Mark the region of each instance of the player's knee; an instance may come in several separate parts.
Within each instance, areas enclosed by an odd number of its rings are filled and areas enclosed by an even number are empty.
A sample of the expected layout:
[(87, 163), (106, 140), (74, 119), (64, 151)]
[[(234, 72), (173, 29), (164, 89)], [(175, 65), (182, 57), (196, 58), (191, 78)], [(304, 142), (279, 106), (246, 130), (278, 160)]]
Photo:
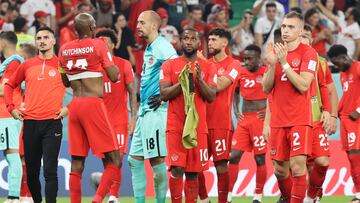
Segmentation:
[(265, 165), (265, 154), (257, 154), (259, 155), (255, 155), (254, 158), (257, 166), (260, 166)]
[(217, 173), (222, 174), (227, 172), (227, 167), (228, 169), (227, 164), (227, 160), (221, 160), (214, 162), (214, 163)]
[(274, 175), (278, 178), (276, 179), (282, 180), (287, 178), (289, 174), (289, 168), (286, 167), (281, 165), (274, 165)]
[(242, 156), (242, 154), (243, 152), (239, 150), (232, 150), (230, 156), (230, 164), (238, 164)]
[(154, 166), (165, 162), (165, 161), (164, 157), (153, 157), (155, 158), (150, 158), (150, 162), (151, 166)]
[(318, 165), (323, 166), (329, 166), (330, 159), (328, 158), (330, 157), (324, 156), (320, 157), (319, 157), (315, 159), (315, 163)]
[(185, 173), (186, 179), (187, 180), (194, 180), (198, 179), (198, 173), (194, 172), (187, 172)]
[(81, 174), (82, 174), (82, 173), (84, 169), (84, 163), (85, 159), (84, 158), (74, 157), (72, 158), (71, 167), (71, 172), (75, 172)]
[(104, 154), (105, 156), (106, 162), (111, 163), (109, 164), (114, 164), (118, 167), (120, 168), (122, 163), (122, 161), (120, 159), (120, 154), (118, 150), (114, 150), (116, 151), (112, 151)]
[(184, 168), (183, 167), (175, 166), (171, 166), (171, 176), (176, 177), (174, 178), (178, 178), (183, 177), (184, 172)]
[(295, 161), (290, 163), (291, 173), (292, 171), (292, 176), (301, 176), (305, 174), (306, 174), (306, 170), (307, 170), (306, 166), (306, 162), (304, 163), (301, 161)]

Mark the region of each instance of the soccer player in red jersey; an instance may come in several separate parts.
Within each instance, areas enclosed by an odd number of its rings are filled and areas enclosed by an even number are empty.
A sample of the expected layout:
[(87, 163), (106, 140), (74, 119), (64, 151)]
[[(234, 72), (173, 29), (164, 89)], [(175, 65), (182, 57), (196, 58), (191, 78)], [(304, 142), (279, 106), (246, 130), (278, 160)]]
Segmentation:
[(340, 133), (340, 136), (344, 151), (346, 151), (351, 167), (351, 175), (353, 179), (355, 190), (355, 196), (351, 203), (360, 203), (360, 168), (358, 164), (360, 160), (360, 93), (359, 89), (360, 85), (360, 61), (354, 61), (348, 56), (346, 47), (342, 45), (333, 45), (329, 50), (327, 54), (333, 64), (341, 71), (340, 76), (343, 92), (342, 98), (339, 103)]
[[(312, 93), (312, 106), (313, 132), (312, 153), (307, 162), (309, 173), (309, 184), (306, 196), (303, 203), (313, 203), (315, 199), (319, 200), (322, 195), (322, 185), (324, 181), (329, 164), (329, 158), (330, 154), (327, 134), (333, 134), (334, 132), (332, 128), (334, 120), (336, 122), (337, 108), (338, 99), (336, 89), (332, 89), (334, 85), (331, 75), (331, 72), (324, 57), (318, 56), (318, 66), (316, 72), (316, 79), (313, 81), (311, 89)], [(309, 25), (305, 24), (303, 33), (301, 36), (303, 44), (312, 45), (312, 30)], [(330, 93), (330, 89), (336, 91)], [(336, 106), (332, 110), (330, 106)], [(337, 97), (330, 97), (330, 95), (334, 95)], [(331, 114), (336, 116), (331, 117)], [(336, 129), (336, 123), (335, 125), (335, 131)]]
[(119, 69), (115, 66), (111, 55), (103, 39), (94, 39), (96, 26), (95, 21), (91, 15), (85, 13), (81, 13), (75, 17), (75, 27), (80, 39), (66, 43), (59, 49), (59, 57), (60, 65), (63, 69), (62, 72), (67, 72), (62, 74), (63, 82), (68, 88), (70, 85), (73, 90), (73, 98), (71, 102), (68, 106), (69, 110), (69, 148), (72, 159), (69, 185), (71, 202), (77, 203), (81, 201), (81, 175), (84, 168), (85, 158), (88, 154), (89, 147), (95, 155), (104, 154), (103, 162), (107, 163), (104, 172), (97, 190), (92, 202), (101, 202), (109, 190), (114, 181), (120, 181), (120, 169), (121, 163), (115, 134), (103, 100), (103, 92), (104, 84), (102, 74), (103, 68), (106, 74), (112, 82), (117, 82), (119, 78)]
[[(47, 27), (38, 28), (35, 38), (35, 42), (39, 52), (38, 56), (28, 60), (20, 65), (10, 79), (5, 85), (4, 94), (5, 102), (8, 110), (15, 119), (23, 120), (23, 138), (26, 167), (27, 184), (32, 196), (33, 201), (36, 203), (42, 202), (41, 184), (39, 179), (41, 164), (43, 159), (45, 183), (45, 194), (46, 202), (56, 203), (58, 184), (57, 170), (58, 166), (58, 160), (62, 136), (62, 123), (60, 119), (67, 114), (67, 107), (61, 108), (65, 91), (65, 87), (62, 83), (60, 74), (58, 70), (58, 59), (54, 53), (54, 47), (56, 40), (53, 31)], [(14, 91), (20, 86), (23, 81), (26, 81), (26, 90), (24, 100), (25, 106), (21, 108), (14, 105), (13, 98)]]
[[(315, 50), (309, 46), (302, 44), (300, 36), (302, 34), (304, 23), (302, 14), (291, 12), (285, 16), (281, 26), (281, 30), (283, 43), (270, 44), (267, 49), (267, 59), (269, 66), (263, 78), (263, 89), (265, 93), (271, 93), (271, 100), (270, 107), (271, 114), (270, 154), (274, 164), (275, 172), (282, 195), (289, 203), (302, 203), (306, 192), (306, 165), (307, 155), (311, 154), (312, 135), (311, 100), (309, 89), (314, 78), (315, 71), (317, 66), (317, 54)], [(291, 168), (291, 175), (288, 174)]]
[(266, 144), (263, 137), (261, 136), (262, 132), (263, 121), (266, 104), (266, 95), (262, 89), (262, 78), (266, 68), (260, 65), (261, 59), (261, 49), (255, 45), (250, 45), (245, 48), (244, 55), (245, 68), (241, 68), (239, 75), (239, 91), (243, 99), (243, 104), (241, 112), (240, 114), (238, 105), (239, 103), (238, 91), (235, 101), (235, 111), (238, 116), (239, 121), (232, 139), (230, 163), (229, 164), (229, 188), (228, 203), (232, 200), (231, 194), (235, 183), (237, 179), (239, 169), (238, 165), (244, 151), (254, 151), (254, 158), (257, 166), (256, 177), (256, 184), (255, 193), (253, 201), (255, 203), (261, 201), (263, 189), (267, 176), (266, 164), (265, 159), (265, 154), (267, 150)]
[[(193, 203), (197, 202), (199, 188), (198, 179), (198, 173), (208, 168), (208, 155), (207, 142), (208, 128), (206, 120), (206, 104), (214, 101), (216, 94), (216, 82), (217, 78), (214, 65), (211, 63), (198, 57), (197, 53), (200, 43), (200, 37), (198, 32), (193, 29), (185, 29), (181, 38), (181, 43), (183, 55), (177, 58), (166, 61), (162, 66), (160, 74), (160, 87), (161, 99), (164, 101), (169, 101), (166, 132), (167, 144), (169, 154), (168, 159), (171, 174), (169, 180), (171, 199), (173, 203), (181, 203), (183, 188), (185, 193), (185, 203)], [(190, 91), (193, 90), (195, 94), (194, 98), (195, 108), (198, 115), (198, 125), (196, 129), (197, 137), (197, 146), (190, 149), (185, 148), (182, 143), (182, 137), (186, 115), (184, 110), (185, 104), (183, 91), (178, 77), (185, 68), (194, 74), (188, 74), (195, 77), (189, 77), (190, 84)], [(185, 172), (185, 188), (182, 177)]]
[[(209, 61), (215, 64), (218, 79), (217, 84), (217, 93), (215, 101), (210, 104), (207, 104), (207, 122), (209, 131), (208, 138), (208, 147), (209, 157), (213, 155), (213, 160), (216, 168), (218, 180), (218, 203), (225, 203), (227, 199), (229, 180), (227, 165), (230, 151), (229, 149), (232, 131), (231, 114), (232, 100), (238, 77), (239, 70), (241, 66), (240, 62), (227, 55), (225, 51), (229, 44), (231, 39), (231, 33), (221, 28), (217, 28), (212, 30), (209, 34), (208, 48), (210, 54), (214, 56)], [(199, 174), (199, 195), (202, 202), (208, 202), (204, 175), (201, 171)]]
[[(128, 134), (133, 134), (136, 122), (136, 118), (137, 108), (135, 82), (134, 75), (131, 64), (128, 60), (118, 57), (112, 55), (115, 64), (119, 70), (119, 81), (115, 83), (111, 82), (109, 78), (105, 75), (105, 71), (103, 71), (104, 85), (104, 102), (109, 114), (110, 120), (114, 128), (115, 133), (119, 147), (120, 157), (121, 162), (123, 157), (127, 150), (128, 138)], [(113, 50), (117, 42), (117, 38), (115, 32), (109, 29), (105, 29), (98, 32), (95, 37), (103, 38), (106, 42), (109, 50)], [(121, 183), (121, 178), (119, 182), (114, 182), (111, 188), (110, 192), (109, 201), (117, 202), (119, 188)], [(130, 105), (131, 113), (130, 122), (128, 122), (129, 118), (127, 107), (128, 101), (128, 93), (130, 98)], [(120, 179), (121, 177), (121, 170), (120, 172)]]

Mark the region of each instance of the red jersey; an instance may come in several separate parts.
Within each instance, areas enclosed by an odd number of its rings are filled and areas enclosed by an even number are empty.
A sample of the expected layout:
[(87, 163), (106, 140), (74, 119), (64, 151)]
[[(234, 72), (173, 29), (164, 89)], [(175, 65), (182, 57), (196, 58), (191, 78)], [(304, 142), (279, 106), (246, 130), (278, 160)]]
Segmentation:
[(77, 39), (73, 41), (67, 43), (62, 46), (59, 51), (59, 58), (60, 66), (64, 68), (70, 80), (72, 80), (71, 75), (87, 72), (87, 73), (96, 72), (100, 73), (104, 68), (108, 67), (113, 64), (112, 56), (107, 47), (103, 39), (97, 38), (85, 38), (83, 39)]
[(351, 66), (347, 71), (343, 72), (340, 73), (340, 77), (343, 91), (343, 94), (339, 103), (339, 108), (338, 106), (340, 116), (349, 116), (350, 113), (356, 110), (359, 106), (357, 102), (360, 100), (360, 93), (359, 89), (360, 85), (360, 62), (358, 61), (354, 61)]
[(50, 59), (42, 59), (37, 56), (26, 61), (20, 65), (15, 73), (7, 83), (5, 87), (5, 100), (9, 113), (15, 108), (13, 101), (13, 89), (17, 88), (24, 80), (26, 84), (25, 97), (24, 101), (25, 105), (25, 110), (23, 110), (24, 115), (24, 119), (43, 120), (56, 118), (56, 112), (60, 110), (62, 106), (62, 103), (65, 92), (65, 88), (62, 82), (61, 76), (58, 70), (58, 60), (56, 56), (54, 56)]
[(114, 56), (113, 59), (115, 64), (118, 68), (120, 77), (118, 82), (114, 83), (110, 81), (110, 80), (105, 73), (105, 71), (103, 72), (104, 86), (104, 102), (109, 114), (110, 119), (114, 127), (115, 126), (123, 125), (127, 126), (128, 122), (128, 114), (127, 105), (128, 99), (127, 84), (134, 82), (134, 76), (131, 64), (128, 60), (123, 59), (119, 57)]
[[(316, 76), (315, 80), (312, 81), (311, 86), (311, 95), (312, 97), (316, 97), (319, 90), (319, 94), (321, 98), (322, 108), (323, 111), (326, 111), (331, 112), (330, 101), (329, 90), (328, 92), (327, 86), (328, 82), (325, 80), (327, 79), (325, 75), (328, 71), (328, 67), (327, 62), (323, 57), (323, 59), (319, 59), (318, 64), (317, 70), (316, 72)], [(323, 67), (323, 65), (320, 61), (320, 60), (324, 60), (325, 64), (324, 62), (325, 67)]]
[[(0, 84), (2, 84), (4, 83), (4, 79), (7, 82), (16, 71), (20, 63), (18, 60), (14, 60), (8, 64), (3, 75), (0, 79)], [(12, 118), (11, 114), (8, 111), (6, 107), (5, 101), (3, 96), (0, 96), (0, 118)], [(22, 97), (21, 88), (20, 86), (16, 88), (15, 87), (13, 97), (14, 105), (17, 109), (22, 101)]]
[[(184, 125), (186, 117), (185, 112), (185, 106), (184, 97), (182, 93), (175, 98), (169, 101), (168, 109), (167, 124), (166, 131), (178, 131), (182, 132)], [(162, 65), (160, 75), (160, 82), (170, 82), (174, 84), (178, 83), (179, 76), (185, 65), (189, 63), (184, 57), (178, 57), (174, 59), (168, 60)], [(194, 74), (194, 82), (195, 86), (194, 93), (195, 91), (195, 96), (194, 100), (197, 113), (199, 117), (199, 121), (197, 129), (197, 133), (208, 133), (208, 128), (206, 120), (206, 101), (202, 98), (197, 86), (198, 84)], [(197, 58), (198, 63), (199, 62), (202, 73), (203, 80), (209, 85), (216, 86), (216, 82), (217, 78), (215, 65), (211, 63), (200, 58)], [(191, 67), (194, 73), (194, 63), (191, 63)]]
[(232, 102), (235, 88), (237, 83), (239, 71), (241, 67), (240, 62), (229, 56), (223, 60), (217, 63), (213, 58), (209, 59), (210, 62), (214, 63), (217, 71), (217, 78), (224, 76), (233, 82), (232, 84), (225, 89), (220, 92), (217, 92), (215, 101), (207, 104), (207, 123), (209, 129), (223, 129), (230, 130), (232, 129), (231, 116)]
[[(307, 125), (311, 126), (312, 122), (311, 94), (311, 90), (302, 94), (296, 89), (288, 79), (282, 69), (279, 63), (277, 63), (275, 69), (275, 76), (274, 85), (272, 93), (272, 104), (271, 127), (288, 127), (302, 125)], [(292, 69), (298, 74), (302, 72), (308, 72), (314, 75), (317, 66), (318, 56), (315, 50), (309, 46), (302, 44), (300, 44), (294, 51), (288, 51), (287, 60)]]
[(247, 69), (246, 68), (242, 68), (240, 69), (239, 80), (240, 95), (246, 100), (259, 100), (266, 99), (267, 95), (263, 92), (262, 81), (265, 70), (265, 67), (261, 67), (255, 72), (251, 72)]
[[(312, 44), (312, 46), (320, 55), (325, 56), (326, 54), (326, 50), (325, 46), (326, 40), (321, 40), (317, 42)], [(317, 28), (313, 29), (312, 34), (312, 38), (314, 39), (318, 36), (319, 32), (320, 32), (326, 28), (324, 26), (320, 26)]]

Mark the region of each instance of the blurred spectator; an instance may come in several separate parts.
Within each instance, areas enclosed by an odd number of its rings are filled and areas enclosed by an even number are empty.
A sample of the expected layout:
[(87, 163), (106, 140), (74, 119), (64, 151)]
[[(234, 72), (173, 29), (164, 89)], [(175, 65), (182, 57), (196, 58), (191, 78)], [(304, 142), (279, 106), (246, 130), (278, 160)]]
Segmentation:
[(283, 5), (277, 1), (275, 0), (256, 0), (254, 4), (253, 5), (253, 14), (259, 18), (266, 17), (266, 4), (270, 3), (274, 3), (276, 6), (276, 12), (275, 17), (276, 15), (277, 19), (283, 19), (283, 18), (285, 14), (285, 10)]
[(178, 50), (180, 49), (180, 43), (179, 34), (177, 30), (174, 26), (170, 25), (168, 25), (168, 14), (165, 8), (158, 8), (156, 11), (159, 15), (161, 19), (161, 23), (160, 30), (159, 34), (169, 41), (177, 51)]
[(301, 1), (301, 5), (303, 13), (303, 14), (305, 13), (310, 9), (315, 7), (315, 3), (314, 2), (316, 1), (312, 0), (303, 0)]
[(226, 8), (218, 4), (214, 4), (211, 10), (211, 12), (207, 19), (207, 32), (210, 32), (212, 29), (217, 28), (221, 28), (228, 29), (229, 27), (227, 23), (227, 19), (225, 9)]
[(303, 13), (301, 8), (299, 7), (293, 7), (289, 10), (292, 11), (294, 11), (301, 14)]
[(35, 36), (37, 30), (42, 27), (46, 27), (47, 25), (47, 18), (49, 14), (43, 11), (38, 11), (34, 13), (35, 20), (32, 25), (29, 29), (27, 33), (31, 35)]
[(240, 24), (240, 29), (235, 31), (232, 36), (233, 37), (232, 39), (231, 50), (234, 58), (236, 58), (240, 60), (242, 60), (243, 51), (248, 45), (256, 43), (255, 42), (255, 35), (253, 25), (252, 26), (254, 16), (252, 12), (248, 10), (244, 14)]
[(18, 51), (19, 55), (25, 59), (23, 60), (27, 60), (36, 56), (37, 56), (38, 52), (37, 48), (33, 45), (29, 44), (22, 44), (21, 43), (20, 48)]
[(280, 27), (280, 20), (276, 18), (277, 8), (277, 4), (273, 3), (275, 2), (271, 2), (266, 4), (266, 16), (258, 19), (255, 25), (255, 44), (262, 48), (262, 56), (264, 57), (266, 54), (266, 48), (267, 44), (273, 40), (273, 36), (274, 30), (275, 30)]
[(130, 8), (130, 11), (128, 19), (128, 26), (134, 33), (136, 30), (137, 18), (140, 14), (142, 12), (146, 10), (152, 10), (154, 0), (122, 0), (121, 9), (123, 11)]
[(9, 7), (9, 2), (6, 0), (4, 0), (0, 2), (0, 15), (1, 17), (5, 16), (6, 13)]
[(340, 20), (339, 18), (339, 25), (341, 29), (340, 30), (337, 41), (338, 42), (335, 43), (344, 45), (347, 48), (348, 54), (351, 57), (355, 60), (359, 60), (360, 50), (360, 29), (359, 25), (357, 21), (360, 17), (359, 11), (356, 10), (355, 7), (350, 7), (345, 13), (345, 20)]
[(202, 16), (203, 12), (201, 7), (198, 5), (194, 5), (196, 6), (191, 6), (189, 7), (189, 11), (186, 19), (184, 19), (181, 23), (181, 28), (184, 29), (189, 28), (193, 28), (197, 30), (199, 32), (200, 36), (201, 43), (200, 46), (199, 51), (203, 51), (203, 55), (206, 56), (207, 56), (207, 41), (205, 37), (206, 31), (206, 25), (202, 20)]
[(113, 0), (98, 0), (97, 9), (96, 13), (95, 14), (96, 23), (97, 27), (111, 27), (113, 24), (112, 20), (114, 11)]
[[(59, 34), (59, 47), (61, 47), (64, 43), (77, 39), (76, 32), (75, 34), (74, 21), (72, 20), (68, 22), (68, 25), (61, 28), (60, 27)], [(73, 13), (87, 13), (92, 14), (93, 10), (93, 9), (91, 5), (92, 4), (82, 3), (77, 6), (77, 11)]]
[(77, 7), (80, 3), (80, 1), (76, 0), (61, 0), (56, 3), (56, 15), (57, 25), (59, 26), (59, 30), (63, 27), (68, 25), (70, 21), (74, 20), (74, 18), (78, 13)]
[(132, 52), (132, 47), (136, 46), (135, 45), (135, 41), (134, 34), (127, 26), (127, 22), (125, 16), (122, 14), (117, 14), (115, 15), (114, 16), (114, 29), (116, 33), (117, 39), (117, 44), (115, 45), (114, 54), (116, 56), (129, 60), (134, 67), (136, 61)]
[(27, 34), (28, 28), (27, 24), (27, 20), (23, 17), (21, 16), (19, 16), (15, 19), (14, 24), (14, 30), (17, 36), (18, 41), (16, 50), (19, 50), (19, 46), (22, 44), (30, 44), (35, 45), (35, 40), (33, 35), (31, 35)]
[(312, 30), (312, 39), (313, 37), (312, 47), (322, 56), (326, 56), (326, 50), (325, 45), (326, 43), (333, 44), (333, 38), (332, 33), (330, 30), (320, 23), (320, 15), (317, 9), (315, 8), (311, 8), (305, 13), (304, 17), (305, 23), (309, 24), (311, 26)]
[(56, 31), (56, 15), (55, 6), (52, 0), (27, 0), (21, 5), (20, 10), (20, 14), (27, 19), (28, 26), (31, 26), (35, 20), (34, 15), (35, 12), (40, 10), (45, 12), (50, 14), (49, 15), (47, 21), (47, 26), (49, 26), (52, 30)]
[(16, 8), (12, 6), (9, 6), (6, 11), (4, 16), (0, 19), (0, 30), (3, 31), (14, 31), (14, 27), (13, 23), (15, 20), (19, 15), (19, 14)]

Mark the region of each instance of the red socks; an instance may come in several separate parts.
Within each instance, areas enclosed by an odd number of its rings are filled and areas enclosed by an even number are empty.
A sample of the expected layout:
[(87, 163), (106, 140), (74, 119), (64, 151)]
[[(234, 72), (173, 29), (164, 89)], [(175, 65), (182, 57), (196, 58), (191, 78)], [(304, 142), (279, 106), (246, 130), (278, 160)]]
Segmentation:
[(238, 164), (229, 164), (228, 167), (229, 184), (229, 192), (232, 192), (234, 187), (235, 182), (236, 183), (238, 175), (239, 168)]
[(290, 174), (289, 174), (287, 178), (283, 180), (278, 180), (279, 188), (281, 192), (282, 197), (288, 202), (290, 202), (291, 195), (293, 183), (292, 182), (292, 178)]
[(203, 173), (204, 172), (200, 172), (198, 173), (199, 189), (199, 196), (201, 200), (203, 200), (209, 197), (208, 196), (206, 185), (205, 177)]
[(70, 172), (69, 185), (70, 193), (70, 197), (71, 203), (81, 203), (81, 196), (82, 198), (81, 189), (81, 174), (74, 172)]
[(227, 202), (227, 198), (229, 191), (229, 177), (228, 170), (226, 173), (222, 173), (222, 174), (217, 173), (218, 181), (218, 203), (225, 203)]
[(263, 193), (263, 189), (266, 181), (267, 175), (267, 168), (265, 163), (264, 165), (258, 166), (257, 165), (256, 178), (256, 185), (255, 194), (261, 194)]
[(197, 201), (199, 188), (198, 179), (192, 180), (187, 180), (186, 178), (185, 183), (184, 191), (185, 195), (185, 203), (196, 203)]
[(171, 175), (170, 174), (169, 181), (169, 186), (171, 198), (171, 202), (174, 203), (182, 203), (182, 199), (183, 183), (183, 179), (182, 177), (178, 178), (176, 178)]
[(97, 190), (92, 202), (97, 203), (101, 203), (105, 196), (109, 191), (111, 187), (111, 186), (115, 181), (119, 182), (120, 178), (119, 173), (120, 175), (120, 169), (114, 164), (108, 164), (105, 168), (104, 172)]
[(32, 196), (30, 192), (27, 184), (27, 180), (26, 165), (23, 164), (22, 167), (22, 172), (23, 170), (22, 176), (21, 187), (20, 192), (20, 196), (23, 197), (30, 197)]
[(290, 203), (303, 203), (304, 197), (305, 199), (306, 189), (306, 185), (307, 187), (306, 180), (306, 175), (301, 175), (303, 176), (296, 176), (292, 177), (293, 181), (293, 185), (291, 191), (291, 199)]
[(349, 154), (348, 156), (350, 163), (351, 169), (351, 173), (354, 184), (355, 190), (356, 192), (360, 192), (360, 167), (356, 165), (359, 163), (360, 163), (360, 154)]
[(309, 186), (307, 194), (310, 198), (314, 199), (317, 196), (318, 192), (322, 187), (323, 182), (324, 182), (328, 166), (321, 166), (315, 163), (314, 167), (312, 170), (310, 174), (309, 181)]
[(119, 190), (121, 182), (122, 175), (122, 171), (120, 168), (119, 179), (120, 177), (119, 181), (114, 181), (112, 185), (111, 184), (110, 193), (111, 196), (115, 196), (117, 199), (119, 196)]

